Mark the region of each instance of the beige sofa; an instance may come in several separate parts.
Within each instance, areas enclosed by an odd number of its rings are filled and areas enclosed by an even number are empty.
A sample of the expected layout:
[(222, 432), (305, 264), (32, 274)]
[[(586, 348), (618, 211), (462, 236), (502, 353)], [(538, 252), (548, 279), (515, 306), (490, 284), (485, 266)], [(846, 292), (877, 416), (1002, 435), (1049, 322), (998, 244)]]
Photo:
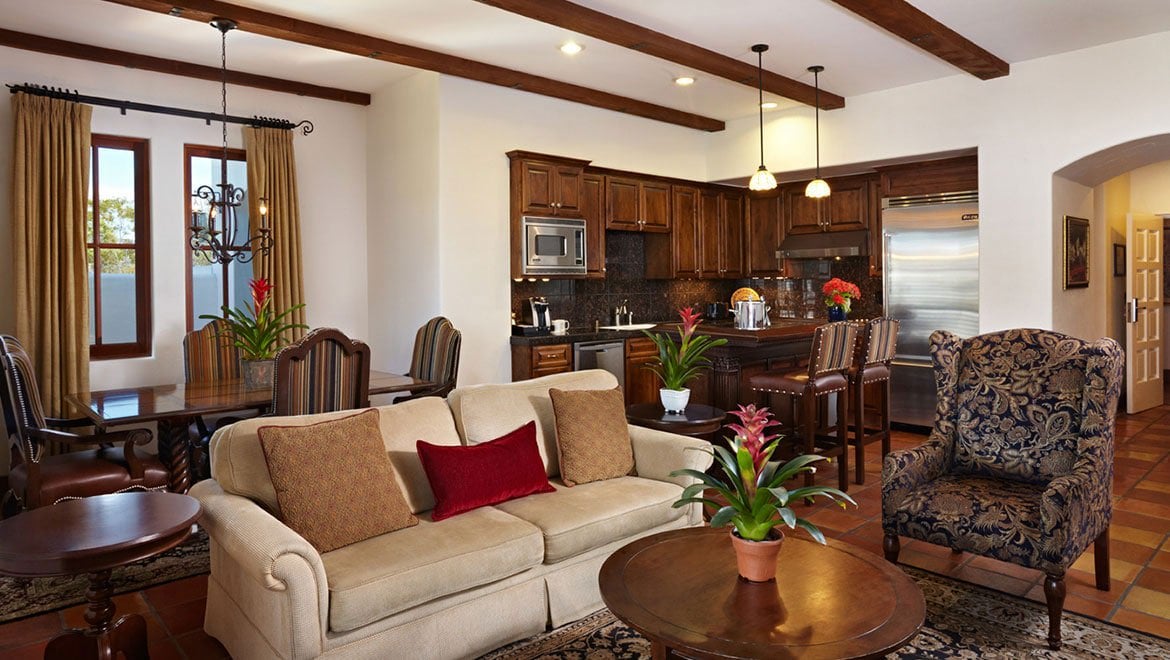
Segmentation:
[[(598, 389), (615, 387), (613, 376), (603, 371), (580, 371), (502, 385), (484, 385), (455, 389), (447, 399), (425, 398), (380, 408), (382, 436), (406, 498), (420, 524), (322, 554), (273, 515), (277, 502), (256, 432), (261, 425), (301, 425), (352, 414), (347, 412), (297, 417), (248, 419), (219, 430), (211, 440), (212, 479), (196, 484), (190, 492), (204, 505), (203, 525), (212, 540), (205, 629), (237, 659), (329, 657), (382, 658), (458, 658), (474, 656), (574, 620), (602, 607), (597, 578), (601, 564), (616, 549), (641, 536), (702, 523), (701, 512), (694, 504), (677, 510), (671, 506), (689, 480), (669, 477), (671, 471), (685, 466), (704, 470), (710, 462), (701, 440), (630, 426), (637, 475), (567, 487), (558, 480), (554, 419), (547, 389)], [(434, 523), (428, 514), (435, 501), (414, 448), (417, 440), (446, 445), (472, 444), (497, 437), (535, 418), (539, 449), (556, 491), (484, 507)]]

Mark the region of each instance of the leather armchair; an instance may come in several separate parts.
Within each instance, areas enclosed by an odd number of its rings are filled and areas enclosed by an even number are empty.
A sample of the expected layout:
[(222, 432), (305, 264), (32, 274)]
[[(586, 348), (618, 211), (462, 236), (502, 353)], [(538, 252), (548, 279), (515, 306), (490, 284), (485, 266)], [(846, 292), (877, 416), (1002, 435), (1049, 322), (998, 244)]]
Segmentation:
[(938, 394), (935, 424), (928, 441), (919, 447), (890, 453), (884, 458), (882, 496), (885, 555), (891, 561), (897, 561), (901, 535), (1009, 562), (1045, 572), (1044, 588), (1049, 612), (1049, 646), (1060, 648), (1060, 620), (1065, 595), (1064, 572), (1093, 543), (1097, 587), (1109, 590), (1108, 529), (1112, 514), (1113, 432), (1124, 364), (1123, 352), (1117, 342), (1104, 337), (1092, 343), (1047, 330), (1016, 329), (964, 339), (942, 330), (931, 335), (931, 348)]

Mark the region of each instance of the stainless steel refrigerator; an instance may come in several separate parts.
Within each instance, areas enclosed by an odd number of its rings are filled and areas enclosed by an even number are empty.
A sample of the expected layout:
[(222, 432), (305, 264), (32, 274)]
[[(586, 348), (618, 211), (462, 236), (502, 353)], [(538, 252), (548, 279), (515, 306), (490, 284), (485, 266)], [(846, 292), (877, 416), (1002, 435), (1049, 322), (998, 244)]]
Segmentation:
[(882, 213), (884, 298), (886, 315), (900, 321), (897, 350), (891, 376), (891, 413), (893, 421), (927, 427), (933, 424), (936, 398), (932, 365), (929, 350), (929, 337), (934, 330), (945, 329), (964, 337), (979, 334), (978, 257), (979, 253), (977, 192), (884, 199)]

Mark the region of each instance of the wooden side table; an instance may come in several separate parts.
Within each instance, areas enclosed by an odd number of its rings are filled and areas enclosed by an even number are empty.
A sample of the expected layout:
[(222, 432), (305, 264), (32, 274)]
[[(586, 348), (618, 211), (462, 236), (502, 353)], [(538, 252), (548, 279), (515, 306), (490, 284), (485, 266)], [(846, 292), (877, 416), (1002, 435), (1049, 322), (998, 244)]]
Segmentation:
[(639, 539), (619, 549), (603, 564), (599, 577), (601, 597), (613, 614), (651, 641), (654, 658), (696, 657), (703, 658), (803, 658), (811, 660), (834, 660), (842, 658), (879, 658), (905, 645), (917, 634), (925, 618), (925, 598), (916, 583), (895, 565), (874, 554), (831, 539), (826, 547), (795, 533), (787, 535), (781, 550), (777, 578), (774, 582), (754, 583), (739, 578), (728, 529), (697, 528), (668, 531)]
[(689, 404), (683, 413), (667, 413), (660, 403), (648, 403), (632, 404), (626, 408), (627, 421), (631, 424), (664, 431), (710, 440), (723, 424), (726, 413), (722, 410), (709, 405), (697, 404)]
[(128, 614), (113, 622), (115, 607), (112, 601), (111, 569), (164, 552), (182, 543), (189, 535), (202, 510), (198, 501), (186, 495), (160, 492), (128, 492), (68, 501), (27, 511), (0, 522), (0, 573), (17, 577), (42, 577), (88, 573), (89, 587), (86, 595), (89, 605), (84, 617), (90, 629), (66, 631), (50, 641), (45, 651), (46, 660), (74, 660), (82, 658), (113, 659), (120, 653), (128, 660), (148, 659), (145, 619), (139, 614)]

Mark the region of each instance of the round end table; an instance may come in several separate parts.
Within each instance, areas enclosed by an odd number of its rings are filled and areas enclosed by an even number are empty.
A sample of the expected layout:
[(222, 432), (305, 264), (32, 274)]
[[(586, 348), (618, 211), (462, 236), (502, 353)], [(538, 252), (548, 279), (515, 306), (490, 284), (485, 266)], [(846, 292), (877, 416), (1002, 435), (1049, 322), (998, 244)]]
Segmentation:
[(89, 605), (84, 617), (90, 629), (66, 631), (51, 640), (45, 650), (45, 660), (87, 658), (115, 658), (120, 652), (127, 660), (148, 659), (145, 619), (139, 614), (128, 614), (113, 622), (115, 607), (112, 601), (111, 569), (164, 552), (182, 543), (190, 534), (201, 513), (200, 503), (190, 496), (161, 492), (127, 492), (67, 501), (26, 511), (0, 522), (0, 573), (17, 577), (42, 577), (88, 573), (89, 587), (86, 595)]
[(725, 411), (708, 405), (690, 403), (682, 413), (667, 413), (659, 402), (632, 404), (626, 407), (627, 420), (630, 424), (704, 439), (708, 439), (722, 427), (726, 415)]

